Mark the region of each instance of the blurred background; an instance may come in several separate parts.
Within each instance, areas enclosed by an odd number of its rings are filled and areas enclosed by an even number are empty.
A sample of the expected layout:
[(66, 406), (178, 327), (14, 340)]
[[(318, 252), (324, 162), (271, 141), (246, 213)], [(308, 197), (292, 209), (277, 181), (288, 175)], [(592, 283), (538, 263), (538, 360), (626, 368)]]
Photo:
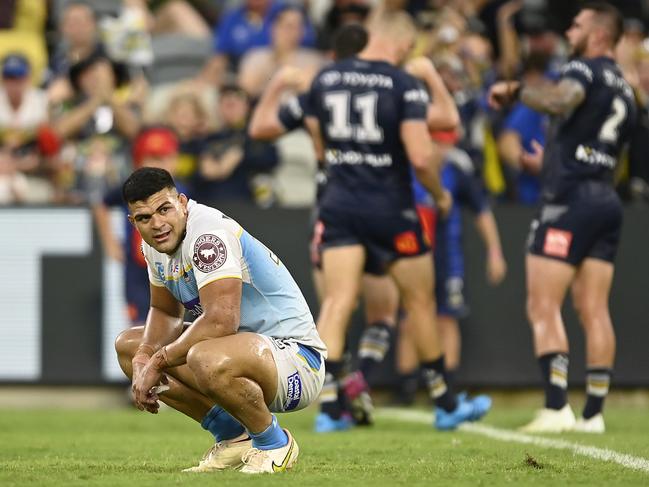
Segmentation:
[[(169, 169), (188, 196), (223, 210), (271, 247), (293, 273), (316, 314), (317, 304), (311, 282), (308, 251), (309, 215), (315, 196), (316, 161), (307, 133), (298, 129), (272, 144), (250, 140), (245, 130), (251, 110), (272, 74), (289, 64), (313, 75), (331, 59), (331, 38), (339, 26), (364, 20), (377, 5), (370, 0), (308, 0), (290, 4), (276, 0), (2, 0), (0, 6), (0, 268), (6, 277), (0, 282), (0, 384), (101, 385), (126, 383), (114, 357), (113, 342), (120, 330), (142, 321), (148, 298), (135, 288), (147, 276), (138, 251), (139, 242), (126, 221), (118, 186), (135, 167), (153, 163)], [(413, 54), (430, 56), (458, 106), (462, 123), (457, 147), (469, 155), (475, 177), (481, 179), (493, 203), (509, 268), (507, 279), (499, 288), (489, 287), (484, 272), (484, 252), (470, 224), (464, 238), (467, 291), (472, 313), (463, 322), (464, 353), (458, 383), (469, 386), (516, 388), (539, 383), (525, 313), (523, 254), (526, 235), (539, 195), (538, 177), (521, 169), (517, 156), (535, 140), (543, 142), (548, 119), (520, 105), (503, 114), (488, 111), (484, 93), (497, 79), (522, 79), (528, 84), (554, 78), (568, 54), (562, 35), (582, 2), (561, 0), (387, 0), (384, 8), (408, 10), (418, 22), (418, 38)], [(641, 106), (636, 130), (617, 174), (617, 188), (626, 205), (626, 217), (611, 305), (619, 342), (614, 384), (629, 387), (649, 387), (649, 299), (649, 117), (649, 0), (620, 0), (613, 3), (625, 13), (625, 32), (616, 56)], [(583, 381), (583, 341), (574, 316), (567, 307), (574, 382)], [(371, 382), (378, 386), (390, 385), (395, 379), (391, 355)]]

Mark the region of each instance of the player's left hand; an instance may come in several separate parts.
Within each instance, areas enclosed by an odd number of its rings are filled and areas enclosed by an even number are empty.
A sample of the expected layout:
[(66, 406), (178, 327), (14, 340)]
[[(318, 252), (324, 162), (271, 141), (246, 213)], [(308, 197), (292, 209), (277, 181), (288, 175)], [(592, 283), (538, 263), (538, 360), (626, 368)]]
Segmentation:
[(138, 409), (147, 411), (153, 414), (157, 414), (159, 406), (157, 393), (153, 389), (161, 383), (165, 385), (168, 381), (167, 377), (163, 374), (163, 370), (161, 366), (163, 361), (160, 355), (160, 351), (155, 353), (143, 368), (133, 384), (133, 389), (135, 397), (135, 403)]
[(487, 276), (488, 282), (492, 285), (497, 285), (501, 283), (505, 277), (507, 270), (507, 265), (501, 251), (497, 250), (498, 251), (489, 251), (487, 258)]
[(493, 84), (489, 89), (488, 98), (488, 103), (491, 108), (498, 110), (511, 103), (514, 101), (515, 95), (521, 84), (517, 81), (502, 81)]

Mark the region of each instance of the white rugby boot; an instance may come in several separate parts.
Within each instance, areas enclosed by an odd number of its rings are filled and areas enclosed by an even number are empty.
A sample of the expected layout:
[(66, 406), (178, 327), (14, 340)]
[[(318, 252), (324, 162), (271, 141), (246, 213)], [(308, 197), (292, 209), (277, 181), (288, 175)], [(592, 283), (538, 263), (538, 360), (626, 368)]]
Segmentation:
[(537, 411), (535, 418), (529, 423), (519, 428), (519, 431), (526, 433), (560, 433), (566, 431), (571, 431), (574, 427), (576, 423), (575, 416), (569, 404), (567, 404), (560, 410), (549, 409), (545, 408)]
[(572, 430), (575, 432), (588, 433), (601, 434), (605, 433), (605, 423), (602, 415), (603, 414), (599, 413), (594, 416), (588, 419), (581, 417), (578, 418)]
[(242, 457), (252, 446), (252, 441), (246, 431), (243, 434), (233, 439), (215, 443), (204, 455), (199, 465), (185, 469), (182, 471), (197, 473), (240, 468), (243, 464)]
[(244, 454), (243, 459), (244, 466), (240, 471), (247, 474), (274, 473), (285, 471), (292, 468), (296, 462), (299, 452), (299, 448), (297, 443), (289, 431), (285, 429), (283, 430), (288, 438), (288, 443), (284, 446), (280, 448), (268, 450), (262, 450), (255, 448), (251, 448)]

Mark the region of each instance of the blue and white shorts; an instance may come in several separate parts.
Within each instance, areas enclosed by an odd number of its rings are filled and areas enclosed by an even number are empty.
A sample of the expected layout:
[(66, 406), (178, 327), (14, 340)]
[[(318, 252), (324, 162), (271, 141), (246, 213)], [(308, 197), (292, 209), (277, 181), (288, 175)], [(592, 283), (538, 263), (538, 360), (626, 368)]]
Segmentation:
[(324, 360), (322, 356), (317, 350), (294, 339), (276, 338), (260, 335), (267, 341), (272, 352), (277, 369), (278, 380), (277, 393), (269, 407), (272, 412), (287, 412), (299, 410), (305, 408), (318, 398), (324, 382), (325, 374)]

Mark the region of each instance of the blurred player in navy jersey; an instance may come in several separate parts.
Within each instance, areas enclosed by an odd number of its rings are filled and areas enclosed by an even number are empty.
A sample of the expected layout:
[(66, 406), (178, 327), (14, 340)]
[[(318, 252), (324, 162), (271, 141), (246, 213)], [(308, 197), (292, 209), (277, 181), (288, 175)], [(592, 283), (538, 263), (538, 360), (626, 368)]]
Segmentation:
[(428, 386), (437, 406), (436, 425), (439, 429), (452, 429), (464, 421), (477, 419), (487, 412), (491, 402), (457, 397), (446, 385), (444, 360), (434, 318), (433, 277), (429, 246), (425, 242), (414, 204), (410, 178), (410, 163), (418, 177), (433, 196), (442, 215), (450, 209), (451, 199), (440, 183), (436, 156), (427, 126), (428, 94), (412, 76), (397, 68), (411, 50), (416, 29), (410, 17), (403, 12), (379, 13), (369, 23), (369, 42), (357, 57), (340, 61), (322, 70), (313, 82), (306, 105), (307, 124), (318, 153), (323, 155), (328, 171), (328, 183), (320, 202), (319, 221), (322, 226), (322, 261), (324, 280), (324, 297), (318, 321), (318, 329), (330, 352), (325, 383), (321, 397), (321, 411), (316, 420), (316, 431), (337, 430), (343, 421), (338, 394), (346, 332), (359, 290), (363, 272), (380, 275), (389, 273), (397, 285), (404, 309), (408, 313)]
[[(467, 208), (476, 215), (475, 225), (485, 245), (486, 265), (486, 276), (490, 284), (497, 285), (504, 279), (506, 272), (506, 263), (503, 256), (497, 225), (489, 204), (485, 189), (475, 174), (475, 167), (468, 153), (455, 147), (458, 140), (457, 131), (436, 131), (431, 134), (444, 159), (441, 175), (443, 185), (453, 196), (453, 205), (448, 217), (435, 220), (434, 242), (435, 294), (437, 306), (437, 321), (443, 345), (447, 370), (447, 382), (453, 387), (455, 373), (460, 363), (461, 351), (461, 337), (459, 319), (467, 317), (468, 309), (464, 294), (464, 266), (462, 209)], [(413, 402), (418, 383), (418, 363), (406, 321), (399, 337), (398, 368), (400, 375), (397, 401), (406, 404)], [(413, 186), (416, 203), (424, 208), (433, 206), (428, 193), (415, 179)]]
[[(558, 83), (529, 88), (516, 82), (500, 82), (490, 89), (489, 102), (497, 108), (519, 96), (523, 103), (534, 109), (554, 116), (544, 151), (537, 143), (534, 153), (524, 155), (521, 162), (528, 167), (540, 169), (543, 187), (541, 208), (531, 226), (526, 261), (527, 283), (527, 310), (533, 333), (535, 350), (545, 383), (545, 407), (523, 430), (530, 432), (559, 432), (569, 430), (597, 433), (606, 431), (601, 409), (608, 391), (615, 353), (615, 337), (608, 304), (622, 222), (622, 207), (614, 188), (614, 172), (623, 147), (631, 131), (636, 109), (632, 91), (614, 60), (614, 49), (623, 31), (622, 17), (614, 7), (606, 3), (597, 2), (584, 4), (566, 34), (575, 57), (563, 67)], [(581, 416), (577, 421), (567, 401), (568, 343), (561, 315), (561, 306), (569, 288), (586, 337), (587, 383), (587, 400)]]
[[(127, 219), (127, 209), (123, 201), (120, 187), (116, 187), (106, 193), (101, 204), (95, 205), (93, 209), (103, 249), (107, 256), (125, 264), (125, 291), (129, 319), (132, 325), (143, 324), (146, 320), (149, 309), (149, 286), (146, 274), (146, 263), (140, 249), (142, 241), (140, 235)], [(135, 139), (133, 145), (133, 163), (135, 167), (158, 167), (175, 174), (178, 156), (179, 144), (178, 138), (170, 128), (160, 126), (147, 128), (141, 131)], [(124, 241), (120, 242), (113, 231), (110, 219), (109, 210), (112, 206), (124, 209), (124, 222), (125, 228)], [(179, 186), (180, 192), (186, 192)]]
[[(389, 347), (392, 330), (395, 326), (398, 303), (398, 291), (389, 276), (374, 276), (366, 274), (363, 278), (363, 293), (367, 326), (361, 338), (359, 350), (360, 370), (346, 375), (341, 385), (345, 392), (339, 396), (344, 411), (342, 425), (352, 427), (352, 416), (356, 424), (368, 424), (372, 422), (371, 414), (373, 409), (365, 378), (386, 355)], [(304, 128), (304, 109), (308, 86), (312, 79), (306, 79), (301, 71), (291, 67), (284, 67), (275, 75), (262, 95), (252, 115), (249, 131), (253, 138), (266, 140), (275, 139), (294, 129)], [(325, 189), (327, 180), (325, 163), (319, 159), (316, 177), (316, 203), (313, 214), (310, 250), (314, 281), (319, 299), (323, 296), (323, 287), (321, 267), (321, 248), (322, 226), (318, 221), (318, 203)], [(333, 40), (333, 54), (335, 61), (354, 56), (366, 46), (368, 35), (364, 27), (358, 24), (351, 24), (338, 29)], [(346, 412), (351, 408), (351, 415)]]

